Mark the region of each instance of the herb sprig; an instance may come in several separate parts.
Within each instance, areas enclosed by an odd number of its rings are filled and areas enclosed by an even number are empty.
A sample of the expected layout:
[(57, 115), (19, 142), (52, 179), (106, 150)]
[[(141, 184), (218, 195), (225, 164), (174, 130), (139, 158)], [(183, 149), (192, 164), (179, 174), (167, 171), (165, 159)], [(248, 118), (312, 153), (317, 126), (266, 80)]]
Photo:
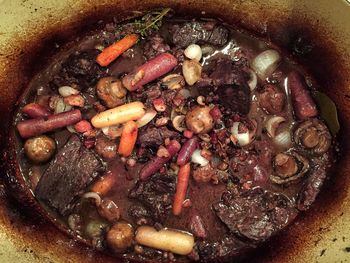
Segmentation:
[(142, 37), (146, 37), (148, 35), (153, 31), (159, 30), (159, 29), (162, 25), (162, 20), (164, 16), (168, 14), (171, 10), (170, 8), (165, 8), (159, 11), (153, 11), (144, 15), (144, 16), (139, 19), (136, 19), (133, 23), (137, 33), (139, 33)]

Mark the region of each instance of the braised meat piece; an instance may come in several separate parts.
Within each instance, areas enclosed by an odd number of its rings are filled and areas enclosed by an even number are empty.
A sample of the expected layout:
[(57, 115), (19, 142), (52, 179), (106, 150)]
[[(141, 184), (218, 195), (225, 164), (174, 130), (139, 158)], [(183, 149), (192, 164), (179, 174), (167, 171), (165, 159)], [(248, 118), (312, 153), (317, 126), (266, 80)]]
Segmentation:
[(97, 81), (105, 75), (105, 69), (101, 67), (97, 64), (95, 60), (97, 55), (98, 55), (99, 51), (95, 49), (89, 49), (91, 50), (78, 51), (70, 55), (65, 61), (62, 65), (59, 74), (54, 76), (53, 82), (57, 87), (69, 85), (76, 84), (82, 89), (86, 89), (96, 85)]
[(54, 159), (50, 162), (49, 166), (42, 176), (35, 190), (36, 197), (58, 211), (61, 215), (66, 215), (70, 212), (74, 205), (73, 202), (76, 196), (87, 187), (103, 168), (101, 161), (97, 158), (93, 152), (84, 147), (77, 136), (73, 135), (62, 149), (59, 150)]
[(145, 207), (149, 209), (153, 218), (159, 222), (163, 222), (165, 218), (170, 211), (172, 204), (172, 198), (175, 192), (175, 184), (176, 179), (174, 176), (158, 175), (154, 175), (150, 180), (144, 181), (139, 181), (135, 186), (129, 193), (129, 198), (135, 199), (141, 202)]
[(196, 43), (204, 43), (211, 44), (217, 46), (222, 46), (226, 44), (228, 40), (229, 33), (228, 29), (221, 25), (213, 21), (207, 22), (202, 22), (192, 21), (181, 24), (174, 24), (169, 27), (169, 31), (172, 43), (177, 46), (184, 48), (191, 44)]
[(216, 203), (213, 207), (216, 214), (225, 225), (235, 234), (253, 241), (263, 241), (270, 237), (274, 233), (285, 226), (294, 219), (297, 213), (296, 209), (292, 207), (291, 201), (281, 194), (265, 191), (261, 188), (256, 188), (243, 193), (239, 196), (231, 199), (226, 199), (220, 202)]
[(162, 127), (158, 128), (154, 127), (149, 127), (149, 128), (142, 130), (138, 138), (138, 143), (144, 146), (154, 146), (152, 147), (158, 146), (164, 143), (165, 138), (176, 138), (180, 135), (177, 132), (169, 130), (167, 127)]

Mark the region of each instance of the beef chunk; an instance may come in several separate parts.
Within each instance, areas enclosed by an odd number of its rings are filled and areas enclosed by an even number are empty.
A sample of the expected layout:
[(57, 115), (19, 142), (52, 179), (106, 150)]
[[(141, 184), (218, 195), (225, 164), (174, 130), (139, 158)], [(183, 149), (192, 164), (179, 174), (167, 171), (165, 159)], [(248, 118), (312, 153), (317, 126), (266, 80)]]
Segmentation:
[(250, 107), (250, 89), (247, 83), (249, 76), (244, 67), (242, 67), (232, 61), (229, 56), (224, 55), (215, 58), (209, 61), (209, 63), (205, 70), (208, 77), (204, 82), (199, 82), (196, 86), (200, 95), (207, 97), (212, 92), (216, 97), (218, 102), (233, 113), (248, 114)]
[(228, 55), (224, 55), (219, 56), (215, 58), (210, 60), (208, 66), (208, 74), (210, 79), (212, 79), (214, 85), (218, 86), (226, 84), (247, 85), (247, 82), (249, 79), (248, 69), (240, 63), (234, 62)]
[(95, 59), (99, 52), (95, 49), (91, 49), (80, 52), (76, 52), (70, 55), (67, 59), (62, 65), (61, 69), (58, 75), (55, 75), (53, 82), (57, 87), (65, 85), (77, 84), (80, 88), (85, 89), (92, 86), (96, 85), (97, 81), (105, 75), (105, 70), (96, 63)]
[(170, 210), (172, 205), (172, 199), (175, 192), (175, 187), (176, 179), (174, 176), (156, 175), (149, 180), (145, 181), (139, 181), (135, 186), (129, 193), (129, 197), (137, 200), (141, 202), (148, 209), (149, 209), (154, 220), (158, 222), (163, 222), (166, 216)]
[(149, 41), (148, 41), (145, 43), (143, 52), (145, 57), (149, 60), (160, 54), (170, 50), (170, 49), (169, 45), (165, 43), (163, 38), (157, 33), (150, 37), (149, 36)]
[(184, 48), (191, 44), (196, 43), (206, 43), (211, 44), (217, 46), (222, 46), (226, 44), (228, 40), (229, 32), (227, 28), (214, 22), (203, 22), (194, 21), (181, 24), (176, 24), (169, 26), (171, 41), (174, 45)]
[(325, 165), (319, 164), (321, 165), (316, 165), (313, 169), (308, 178), (304, 183), (299, 195), (298, 202), (297, 206), (299, 210), (304, 211), (308, 209), (315, 200), (323, 185), (323, 183), (327, 175)]
[(177, 132), (169, 130), (167, 127), (159, 127), (161, 128), (153, 127), (148, 127), (148, 128), (141, 131), (139, 136), (138, 139), (138, 143), (144, 146), (149, 146), (154, 147), (159, 146), (163, 144), (165, 139), (168, 138), (175, 138), (179, 136)]
[(51, 207), (55, 209), (62, 215), (67, 215), (73, 207), (74, 198), (83, 190), (87, 187), (92, 180), (97, 176), (99, 171), (102, 170), (102, 162), (95, 156), (93, 152), (84, 147), (77, 136), (73, 135), (62, 149), (59, 150), (54, 159), (50, 162), (49, 166), (41, 178), (36, 188), (35, 193), (37, 197)]
[(283, 195), (266, 191), (260, 188), (256, 188), (243, 193), (237, 197), (230, 199), (225, 198), (223, 201), (216, 203), (213, 207), (217, 215), (221, 220), (228, 227), (230, 231), (240, 236), (253, 241), (263, 241), (267, 239), (277, 231), (284, 227), (295, 218), (297, 211), (292, 206), (291, 201), (284, 196)]
[(198, 253), (200, 256), (201, 262), (227, 262), (228, 259), (232, 260), (232, 256), (233, 257), (249, 249), (254, 247), (254, 245), (245, 243), (236, 238), (232, 236), (226, 236), (221, 241), (215, 242), (202, 241), (197, 243), (198, 249)]

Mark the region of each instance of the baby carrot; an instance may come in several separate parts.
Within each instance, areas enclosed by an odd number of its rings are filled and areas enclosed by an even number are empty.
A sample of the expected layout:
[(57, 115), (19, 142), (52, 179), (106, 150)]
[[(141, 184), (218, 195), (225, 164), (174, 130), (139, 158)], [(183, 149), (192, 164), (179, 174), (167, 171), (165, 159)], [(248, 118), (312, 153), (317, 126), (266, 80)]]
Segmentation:
[(103, 49), (101, 53), (97, 56), (96, 61), (100, 66), (107, 66), (119, 56), (132, 46), (135, 45), (139, 38), (140, 37), (136, 34), (131, 34), (126, 36), (120, 40), (107, 47), (107, 48)]
[(185, 200), (187, 188), (188, 186), (190, 171), (190, 163), (184, 164), (186, 165), (181, 166), (178, 172), (178, 176), (177, 180), (176, 191), (174, 199), (173, 208), (173, 215), (177, 215), (181, 214), (183, 201)]
[(123, 128), (119, 146), (118, 151), (118, 153), (124, 157), (126, 157), (130, 156), (132, 152), (136, 142), (138, 132), (138, 128), (137, 124), (133, 121), (129, 121), (125, 123)]

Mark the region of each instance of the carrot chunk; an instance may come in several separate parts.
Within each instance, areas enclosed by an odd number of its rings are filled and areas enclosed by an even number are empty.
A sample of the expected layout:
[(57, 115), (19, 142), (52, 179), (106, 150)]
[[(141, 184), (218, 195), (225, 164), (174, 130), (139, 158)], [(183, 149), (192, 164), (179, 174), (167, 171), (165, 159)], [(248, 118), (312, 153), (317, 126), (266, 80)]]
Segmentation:
[(188, 185), (190, 172), (190, 163), (184, 164), (186, 165), (181, 166), (178, 172), (178, 178), (176, 187), (176, 191), (174, 199), (173, 208), (173, 213), (174, 215), (178, 215), (180, 214), (182, 210), (182, 206), (183, 202), (185, 199)]
[(136, 44), (139, 38), (140, 37), (136, 34), (131, 34), (126, 36), (120, 40), (114, 43), (106, 48), (97, 56), (96, 61), (100, 66), (107, 66), (118, 57), (127, 50), (131, 47)]
[(137, 123), (133, 121), (129, 121), (124, 124), (124, 125), (122, 133), (118, 150), (118, 153), (124, 157), (126, 157), (130, 156), (134, 148), (137, 139), (138, 129)]

